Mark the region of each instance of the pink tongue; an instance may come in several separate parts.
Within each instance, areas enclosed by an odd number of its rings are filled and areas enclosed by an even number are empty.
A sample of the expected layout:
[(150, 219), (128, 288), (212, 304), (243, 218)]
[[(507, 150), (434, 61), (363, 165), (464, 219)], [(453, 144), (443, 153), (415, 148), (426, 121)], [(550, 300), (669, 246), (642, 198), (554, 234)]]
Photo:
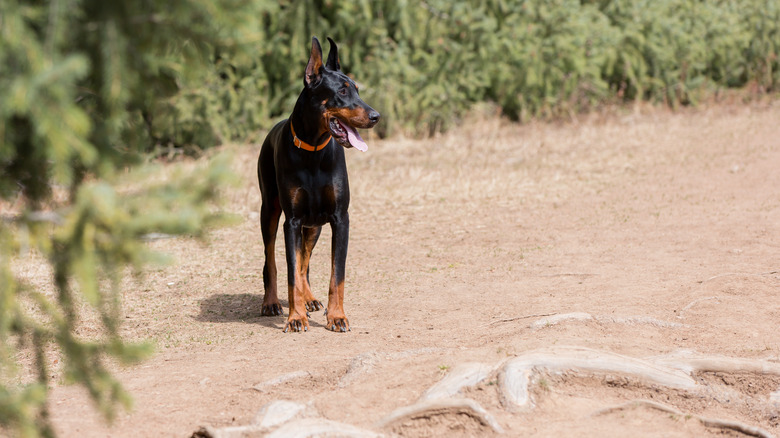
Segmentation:
[(342, 124), (346, 130), (348, 134), (348, 140), (351, 145), (357, 149), (363, 152), (367, 151), (367, 145), (361, 137), (357, 131), (357, 130), (345, 124)]

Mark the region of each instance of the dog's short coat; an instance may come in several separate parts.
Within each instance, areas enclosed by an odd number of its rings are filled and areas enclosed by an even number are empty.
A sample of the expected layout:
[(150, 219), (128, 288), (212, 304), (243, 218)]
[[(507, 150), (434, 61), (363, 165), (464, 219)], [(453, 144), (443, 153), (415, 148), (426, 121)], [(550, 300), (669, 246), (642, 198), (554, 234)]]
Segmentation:
[(315, 36), (312, 40), (311, 54), (304, 75), (304, 87), (290, 117), (274, 126), (263, 143), (258, 162), (258, 177), (262, 194), (261, 225), (265, 254), (265, 263), (263, 271), (264, 293), (262, 315), (281, 315), (282, 310), (277, 293), (277, 275), (274, 254), (276, 234), (281, 213), (285, 215), (283, 227), (288, 275), (289, 312), (284, 331), (305, 331), (309, 328), (308, 312), (321, 309), (323, 305), (312, 294), (308, 278), (310, 256), (324, 224), (330, 223), (332, 230), (332, 252), (331, 277), (328, 295), (327, 329), (344, 332), (351, 329), (343, 308), (345, 269), (349, 229), (348, 209), (350, 196), (344, 149), (353, 147), (365, 152), (367, 146), (355, 129), (373, 127), (381, 116), (359, 97), (357, 84), (340, 70), (337, 45), (329, 38), (331, 49), (324, 65), (320, 43)]

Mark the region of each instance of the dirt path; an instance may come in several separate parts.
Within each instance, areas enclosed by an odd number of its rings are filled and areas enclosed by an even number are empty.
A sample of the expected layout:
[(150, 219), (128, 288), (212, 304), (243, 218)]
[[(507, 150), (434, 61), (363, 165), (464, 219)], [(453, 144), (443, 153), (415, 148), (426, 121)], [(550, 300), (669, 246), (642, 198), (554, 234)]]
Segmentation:
[[(259, 198), (254, 171), (259, 145), (235, 147), (236, 166), (246, 183), (227, 193), (227, 208), (247, 219), (243, 224), (214, 233), (210, 246), (185, 240), (162, 240), (152, 245), (177, 257), (178, 265), (151, 272), (143, 282), (128, 281), (124, 299), (127, 337), (154, 340), (159, 353), (144, 364), (117, 372), (136, 402), (132, 412), (120, 414), (112, 428), (104, 426), (79, 388), (56, 387), (51, 411), (61, 436), (188, 436), (201, 426), (221, 427), (249, 425), (261, 407), (277, 399), (308, 404), (307, 414), (387, 434), (410, 436), (482, 436), (498, 433), (470, 413), (451, 409), (379, 427), (378, 422), (397, 409), (416, 403), (427, 389), (468, 361), (496, 367), (534, 350), (576, 346), (643, 359), (689, 350), (699, 354), (744, 358), (780, 367), (780, 105), (724, 106), (675, 114), (652, 110), (588, 120), (562, 126), (543, 124), (517, 126), (490, 119), (475, 121), (454, 133), (429, 141), (369, 141), (369, 152), (348, 151), (352, 194), (350, 250), (347, 267), (346, 311), (353, 329), (348, 335), (325, 331), (323, 313), (312, 314), (312, 329), (306, 334), (282, 334), (284, 317), (258, 317), (262, 294)], [(517, 408), (500, 403), (501, 378), (494, 373), (459, 394), (477, 402), (509, 436), (704, 436), (721, 434), (723, 429), (705, 426), (697, 417), (735, 420), (780, 436), (780, 388), (780, 376), (741, 369), (688, 372), (696, 389), (671, 388), (623, 373), (539, 367), (531, 376), (531, 403)], [(325, 301), (329, 274), (330, 232), (325, 230), (313, 257), (311, 277), (314, 294)], [(649, 400), (673, 407), (681, 415), (639, 404), (601, 412), (636, 399)], [(574, 311), (589, 315), (559, 321), (534, 321)], [(281, 383), (270, 380), (293, 372), (302, 372)]]

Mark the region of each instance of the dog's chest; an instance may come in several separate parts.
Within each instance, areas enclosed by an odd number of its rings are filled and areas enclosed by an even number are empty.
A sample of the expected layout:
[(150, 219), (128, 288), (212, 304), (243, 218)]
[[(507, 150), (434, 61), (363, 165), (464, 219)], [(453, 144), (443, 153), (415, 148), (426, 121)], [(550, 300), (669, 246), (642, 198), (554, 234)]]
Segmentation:
[(331, 221), (332, 217), (346, 210), (349, 201), (346, 183), (337, 179), (320, 176), (312, 178), (304, 178), (301, 184), (290, 188), (289, 195), (291, 209), (294, 217), (301, 219), (306, 226), (319, 226)]

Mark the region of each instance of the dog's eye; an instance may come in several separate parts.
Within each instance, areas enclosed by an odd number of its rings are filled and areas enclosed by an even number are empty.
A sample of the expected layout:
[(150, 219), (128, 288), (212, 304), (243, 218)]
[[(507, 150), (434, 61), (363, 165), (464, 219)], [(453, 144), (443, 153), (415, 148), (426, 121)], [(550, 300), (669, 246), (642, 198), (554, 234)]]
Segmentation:
[(338, 91), (340, 95), (345, 96), (347, 95), (347, 91), (346, 88), (340, 88), (339, 91)]

